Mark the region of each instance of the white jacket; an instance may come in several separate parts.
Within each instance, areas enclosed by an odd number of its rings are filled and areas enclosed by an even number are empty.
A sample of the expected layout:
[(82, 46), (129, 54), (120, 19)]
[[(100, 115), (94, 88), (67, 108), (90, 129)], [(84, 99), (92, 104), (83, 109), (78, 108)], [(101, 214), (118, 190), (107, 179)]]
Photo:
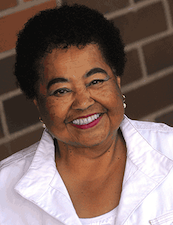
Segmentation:
[[(125, 116), (120, 128), (123, 134), (127, 147), (127, 160), (121, 197), (118, 208), (115, 225), (145, 225), (149, 224), (156, 225), (169, 225), (173, 224), (173, 128), (167, 126), (163, 124), (159, 124), (147, 122), (132, 121)], [(0, 162), (0, 225), (82, 225), (76, 213), (64, 184), (56, 168), (54, 157), (54, 146), (52, 138), (45, 129), (41, 141), (15, 154)]]

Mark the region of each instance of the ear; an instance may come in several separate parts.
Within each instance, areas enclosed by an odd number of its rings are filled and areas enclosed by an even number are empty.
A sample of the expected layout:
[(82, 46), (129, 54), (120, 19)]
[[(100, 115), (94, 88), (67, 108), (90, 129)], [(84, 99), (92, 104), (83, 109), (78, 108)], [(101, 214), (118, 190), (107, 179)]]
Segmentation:
[(117, 78), (117, 83), (120, 89), (121, 89), (121, 80), (120, 76), (115, 77)]

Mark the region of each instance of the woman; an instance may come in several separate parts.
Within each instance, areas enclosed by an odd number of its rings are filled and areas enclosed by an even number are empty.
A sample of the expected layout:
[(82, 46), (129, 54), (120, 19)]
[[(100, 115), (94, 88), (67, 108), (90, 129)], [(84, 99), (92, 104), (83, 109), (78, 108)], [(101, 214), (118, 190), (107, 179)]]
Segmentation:
[(29, 21), (19, 35), (16, 49), (17, 53), (15, 71), (18, 82), (25, 95), (34, 102), (46, 127), (40, 141), (32, 146), (17, 153), (1, 162), (0, 199), (0, 224), (5, 225), (28, 224), (59, 225), (104, 224), (108, 225), (119, 224), (171, 224), (173, 217), (173, 197), (171, 193), (173, 176), (173, 148), (173, 129), (165, 125), (134, 121), (127, 118), (124, 114), (125, 103), (121, 90), (121, 77), (123, 73), (125, 62), (124, 47), (118, 29), (114, 27), (112, 22), (106, 20), (100, 13), (83, 6), (73, 5), (41, 12)]

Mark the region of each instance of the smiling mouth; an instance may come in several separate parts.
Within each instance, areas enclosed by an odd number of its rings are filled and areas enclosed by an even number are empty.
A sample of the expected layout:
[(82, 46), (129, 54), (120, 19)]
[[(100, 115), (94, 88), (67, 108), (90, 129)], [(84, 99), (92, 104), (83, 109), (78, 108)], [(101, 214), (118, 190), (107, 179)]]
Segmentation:
[(86, 125), (91, 123), (99, 118), (102, 114), (103, 113), (99, 113), (92, 115), (85, 118), (81, 118), (73, 120), (72, 123), (75, 125)]

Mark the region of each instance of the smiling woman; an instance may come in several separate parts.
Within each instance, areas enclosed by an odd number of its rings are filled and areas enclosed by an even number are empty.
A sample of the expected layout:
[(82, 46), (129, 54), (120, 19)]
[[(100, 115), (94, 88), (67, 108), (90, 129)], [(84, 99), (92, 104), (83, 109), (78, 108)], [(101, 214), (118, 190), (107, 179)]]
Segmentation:
[[(123, 118), (124, 110), (122, 100), (122, 95), (120, 89), (120, 78), (115, 76), (110, 68), (104, 60), (98, 46), (95, 44), (89, 44), (80, 50), (78, 47), (73, 46), (68, 49), (55, 49), (45, 57), (41, 65), (43, 73), (38, 93), (39, 93), (34, 101), (38, 109), (43, 120), (51, 134), (57, 138), (59, 142), (69, 143), (74, 146), (89, 147), (92, 152), (92, 146), (98, 145), (101, 150), (101, 143), (108, 144), (115, 134), (115, 130), (117, 131)], [(92, 121), (88, 124), (87, 119)], [(86, 118), (83, 120), (79, 118)]]
[(125, 105), (125, 100), (121, 90), (121, 78), (125, 64), (124, 46), (117, 28), (101, 14), (84, 6), (75, 5), (71, 6), (65, 6), (41, 12), (27, 22), (23, 30), (19, 32), (16, 48), (16, 54), (15, 74), (19, 84), (26, 96), (34, 102), (45, 125), (44, 131), (41, 140), (32, 146), (17, 153), (1, 162), (0, 167), (0, 225), (24, 225), (28, 224), (47, 225), (135, 225), (158, 224), (159, 217), (164, 225), (173, 218), (173, 195), (168, 193), (172, 192), (173, 169), (173, 142), (173, 129), (165, 125), (130, 120), (124, 115)]

